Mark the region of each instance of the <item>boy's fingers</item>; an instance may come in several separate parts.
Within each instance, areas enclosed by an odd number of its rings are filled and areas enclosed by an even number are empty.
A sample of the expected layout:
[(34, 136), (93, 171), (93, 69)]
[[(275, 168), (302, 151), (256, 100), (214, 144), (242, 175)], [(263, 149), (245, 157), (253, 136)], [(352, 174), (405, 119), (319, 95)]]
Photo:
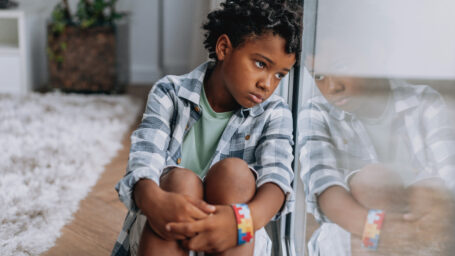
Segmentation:
[(185, 235), (187, 237), (192, 237), (196, 235), (196, 233), (198, 233), (204, 231), (205, 227), (205, 222), (203, 221), (195, 221), (195, 222), (175, 223), (177, 222), (169, 223), (165, 226), (169, 232), (181, 234)]
[(411, 213), (405, 213), (407, 214), (403, 214), (403, 220), (408, 221), (414, 221), (415, 219), (414, 215)]
[[(179, 240), (187, 239), (188, 237), (192, 237), (196, 234), (189, 231), (184, 228), (177, 229), (173, 228), (172, 229), (172, 224), (170, 223), (169, 222), (166, 226), (166, 230), (171, 233), (176, 235), (176, 239)], [(177, 237), (178, 235), (178, 239)]]
[(415, 221), (419, 219), (421, 216), (422, 218), (422, 214), (408, 213), (404, 214), (403, 215), (403, 220), (408, 221)]
[(208, 214), (215, 212), (216, 208), (215, 206), (209, 204), (202, 200), (196, 198), (188, 197), (188, 199), (191, 203), (204, 212)]
[(199, 220), (203, 219), (207, 217), (207, 214), (199, 208), (193, 204), (191, 204), (191, 212), (189, 212), (189, 213), (193, 219)]
[(212, 252), (211, 248), (208, 248), (207, 243), (207, 237), (204, 236), (204, 234), (199, 234), (189, 240), (188, 241), (186, 247), (187, 249), (197, 251), (201, 251), (208, 252), (208, 253)]

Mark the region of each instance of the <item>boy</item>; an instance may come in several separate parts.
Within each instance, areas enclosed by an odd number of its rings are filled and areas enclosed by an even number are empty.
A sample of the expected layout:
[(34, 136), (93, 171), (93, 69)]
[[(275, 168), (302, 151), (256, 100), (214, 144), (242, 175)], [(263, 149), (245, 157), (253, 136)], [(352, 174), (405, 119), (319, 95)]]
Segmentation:
[(300, 120), (303, 127), (301, 145), (302, 178), (305, 186), (307, 208), (322, 225), (314, 234), (308, 245), (310, 255), (445, 255), (451, 251), (449, 242), (453, 237), (453, 197), (448, 189), (453, 190), (455, 154), (455, 136), (453, 128), (449, 123), (445, 105), (439, 94), (428, 86), (410, 85), (402, 81), (329, 75), (331, 76), (314, 76), (321, 95), (313, 98), (301, 113)]
[(214, 61), (203, 64), (190, 73), (182, 76), (168, 76), (157, 82), (151, 91), (141, 125), (133, 134), (127, 174), (116, 186), (120, 198), (130, 210), (112, 255), (188, 255), (189, 250), (220, 255), (254, 255), (270, 255), (270, 242), (263, 228), (275, 214), (289, 212), (292, 207), (292, 189), (290, 185), (294, 175), (291, 168), (292, 154), (292, 117), (287, 105), (282, 99), (272, 94), (282, 78), (289, 72), (299, 56), (301, 29), (301, 17), (287, 1), (243, 0), (229, 0), (222, 4), (222, 9), (209, 13), (207, 23), (202, 27), (207, 30), (204, 44)]

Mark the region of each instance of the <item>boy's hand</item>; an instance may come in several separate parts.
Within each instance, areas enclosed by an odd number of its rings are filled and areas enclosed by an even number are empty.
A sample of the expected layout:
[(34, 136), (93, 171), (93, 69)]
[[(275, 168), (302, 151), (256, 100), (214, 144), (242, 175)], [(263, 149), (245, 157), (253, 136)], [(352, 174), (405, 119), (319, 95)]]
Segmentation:
[(403, 219), (406, 221), (416, 221), (423, 218), (427, 215), (432, 215), (435, 210), (449, 213), (453, 213), (454, 209), (454, 205), (455, 201), (449, 190), (445, 188), (445, 184), (437, 179), (428, 179), (415, 184), (409, 188), (409, 205), (410, 211), (403, 215)]
[(170, 222), (192, 222), (206, 218), (211, 213), (215, 211), (215, 206), (207, 204), (203, 200), (176, 193), (164, 191), (160, 188), (152, 181), (147, 181), (143, 182), (142, 180), (136, 185), (135, 192), (136, 202), (144, 215), (147, 217), (147, 223), (154, 232), (163, 239), (168, 240), (179, 240), (188, 238), (185, 235), (178, 232), (169, 232), (166, 228), (166, 224)]
[(420, 249), (420, 242), (417, 240), (419, 231), (417, 227), (414, 223), (405, 222), (401, 217), (401, 214), (397, 213), (392, 213), (388, 212), (385, 216), (384, 222), (380, 233), (378, 251), (371, 251), (361, 246), (362, 240), (359, 236), (351, 236), (351, 250), (353, 256), (358, 256), (381, 255), (385, 256), (392, 255), (415, 255)]
[(215, 253), (222, 252), (237, 245), (237, 224), (233, 209), (228, 205), (220, 205), (216, 207), (216, 211), (205, 219), (193, 222), (181, 223), (169, 223), (167, 226), (171, 232), (175, 232), (181, 234), (183, 234), (188, 237), (196, 235), (189, 240), (183, 241), (183, 245), (186, 249), (201, 252)]
[(413, 222), (403, 220), (400, 213), (386, 213), (379, 240), (378, 251), (370, 251), (361, 247), (361, 238), (356, 236), (351, 236), (352, 250), (352, 256), (386, 255), (452, 255), (447, 252), (453, 252), (454, 239), (451, 235), (453, 223), (441, 222), (441, 216), (437, 216), (435, 211)]

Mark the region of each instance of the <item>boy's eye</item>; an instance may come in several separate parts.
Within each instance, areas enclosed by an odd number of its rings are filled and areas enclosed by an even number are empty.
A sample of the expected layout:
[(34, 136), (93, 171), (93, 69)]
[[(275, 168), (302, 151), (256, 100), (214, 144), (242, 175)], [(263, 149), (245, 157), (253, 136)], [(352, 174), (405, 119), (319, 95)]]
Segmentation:
[(322, 75), (314, 75), (314, 79), (318, 81), (320, 81), (324, 79), (326, 77)]
[(255, 61), (255, 65), (259, 68), (261, 68), (261, 69), (265, 67), (266, 65), (264, 62), (260, 61)]
[(278, 73), (274, 76), (276, 76), (276, 78), (281, 80), (285, 75), (285, 74)]

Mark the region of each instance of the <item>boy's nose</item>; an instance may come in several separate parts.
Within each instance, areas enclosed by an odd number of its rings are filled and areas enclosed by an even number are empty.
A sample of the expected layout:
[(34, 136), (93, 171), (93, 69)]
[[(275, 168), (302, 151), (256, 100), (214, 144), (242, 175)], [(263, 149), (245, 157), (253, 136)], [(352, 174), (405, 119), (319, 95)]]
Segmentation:
[(328, 80), (328, 90), (331, 94), (335, 94), (343, 91), (344, 90), (344, 86), (342, 82), (336, 79), (329, 77)]
[(261, 89), (265, 91), (267, 91), (271, 88), (272, 82), (272, 77), (270, 76), (265, 76), (265, 77), (259, 80), (257, 84), (257, 86)]

